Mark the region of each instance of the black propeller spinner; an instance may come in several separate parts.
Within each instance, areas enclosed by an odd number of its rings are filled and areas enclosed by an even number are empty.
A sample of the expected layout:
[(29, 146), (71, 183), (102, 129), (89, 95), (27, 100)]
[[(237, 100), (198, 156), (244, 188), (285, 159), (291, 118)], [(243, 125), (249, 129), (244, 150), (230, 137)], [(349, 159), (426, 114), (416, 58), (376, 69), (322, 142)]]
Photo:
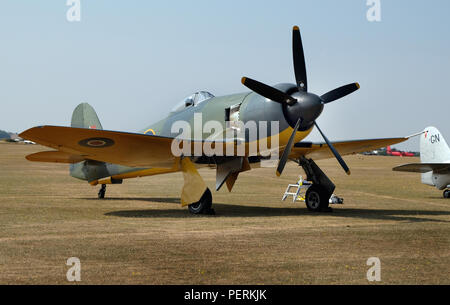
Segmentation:
[(358, 83), (349, 84), (333, 90), (321, 96), (320, 97), (307, 91), (307, 78), (304, 54), (300, 32), (298, 27), (294, 25), (293, 32), (293, 60), (295, 77), (298, 91), (290, 95), (270, 86), (249, 78), (243, 77), (242, 82), (245, 86), (257, 93), (273, 101), (284, 105), (286, 118), (289, 123), (294, 129), (280, 159), (277, 169), (277, 176), (281, 175), (283, 171), (289, 155), (294, 144), (295, 133), (303, 126), (310, 126), (315, 125), (330, 149), (346, 173), (350, 176), (350, 170), (340, 155), (318, 126), (316, 120), (322, 112), (325, 104), (335, 101), (361, 88)]

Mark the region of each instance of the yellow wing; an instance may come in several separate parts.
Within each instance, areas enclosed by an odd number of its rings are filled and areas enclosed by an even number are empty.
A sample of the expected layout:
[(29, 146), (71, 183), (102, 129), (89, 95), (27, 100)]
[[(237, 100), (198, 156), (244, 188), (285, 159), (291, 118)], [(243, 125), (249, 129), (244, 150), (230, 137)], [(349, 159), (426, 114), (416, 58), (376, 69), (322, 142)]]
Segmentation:
[(58, 150), (54, 152), (45, 152), (31, 155), (27, 157), (35, 161), (42, 161), (71, 163), (88, 159), (135, 167), (172, 167), (176, 158), (171, 152), (171, 144), (173, 139), (159, 136), (102, 130), (69, 127), (49, 126), (42, 126), (29, 129), (20, 134), (21, 137)]
[[(342, 156), (373, 150), (400, 143), (409, 139), (409, 137), (401, 137), (399, 138), (371, 139), (358, 140), (335, 142), (331, 143)], [(290, 159), (297, 159), (302, 156), (316, 160), (334, 158), (333, 154), (326, 143), (320, 143), (316, 144), (308, 142), (301, 142), (295, 144), (289, 156)]]
[(78, 155), (75, 155), (61, 151), (43, 151), (45, 152), (40, 152), (32, 154), (26, 156), (26, 159), (30, 161), (44, 162), (67, 163), (77, 163), (85, 160), (82, 156)]

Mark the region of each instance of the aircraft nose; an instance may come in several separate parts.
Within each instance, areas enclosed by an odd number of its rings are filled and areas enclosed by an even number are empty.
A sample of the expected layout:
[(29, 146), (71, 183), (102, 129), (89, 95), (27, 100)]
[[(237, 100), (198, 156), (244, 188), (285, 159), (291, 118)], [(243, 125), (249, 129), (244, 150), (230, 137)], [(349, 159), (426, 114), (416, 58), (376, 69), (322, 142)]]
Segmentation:
[(297, 103), (287, 107), (287, 117), (290, 124), (295, 123), (300, 117), (302, 120), (300, 128), (306, 128), (312, 125), (317, 118), (319, 117), (323, 110), (324, 106), (323, 102), (320, 97), (314, 94), (308, 93), (299, 92), (292, 95), (297, 101)]

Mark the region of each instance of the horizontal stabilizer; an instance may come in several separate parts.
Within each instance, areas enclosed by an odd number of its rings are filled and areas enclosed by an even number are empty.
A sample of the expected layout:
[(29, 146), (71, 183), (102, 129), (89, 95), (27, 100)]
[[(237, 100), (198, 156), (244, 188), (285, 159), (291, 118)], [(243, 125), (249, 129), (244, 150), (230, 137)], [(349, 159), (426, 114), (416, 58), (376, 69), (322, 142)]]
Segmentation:
[(82, 161), (85, 160), (82, 156), (68, 153), (60, 151), (43, 151), (45, 152), (40, 152), (32, 154), (26, 156), (26, 159), (30, 161), (41, 162), (46, 162), (67, 163), (77, 163)]
[(421, 173), (426, 173), (431, 171), (438, 172), (446, 172), (450, 171), (450, 163), (413, 163), (411, 164), (407, 164), (403, 165), (393, 168), (394, 171), (412, 172)]

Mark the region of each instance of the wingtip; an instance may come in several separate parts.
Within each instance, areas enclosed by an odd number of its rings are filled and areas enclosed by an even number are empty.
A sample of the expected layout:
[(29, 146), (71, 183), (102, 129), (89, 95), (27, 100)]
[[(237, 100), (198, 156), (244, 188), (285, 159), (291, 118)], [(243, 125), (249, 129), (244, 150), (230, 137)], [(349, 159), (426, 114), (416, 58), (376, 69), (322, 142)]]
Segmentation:
[(32, 127), (24, 131), (17, 135), (20, 137), (27, 140), (31, 140), (35, 141), (30, 137), (29, 137), (31, 132), (32, 132), (37, 129), (43, 128), (49, 126), (47, 125), (41, 125), (33, 127)]
[(355, 83), (355, 84), (358, 90), (359, 88), (360, 90), (360, 84), (359, 83)]
[(299, 31), (299, 27), (298, 26), (294, 26), (293, 29), (293, 31)]
[(242, 77), (241, 79), (241, 83), (244, 85), (245, 85), (246, 79), (246, 77)]

